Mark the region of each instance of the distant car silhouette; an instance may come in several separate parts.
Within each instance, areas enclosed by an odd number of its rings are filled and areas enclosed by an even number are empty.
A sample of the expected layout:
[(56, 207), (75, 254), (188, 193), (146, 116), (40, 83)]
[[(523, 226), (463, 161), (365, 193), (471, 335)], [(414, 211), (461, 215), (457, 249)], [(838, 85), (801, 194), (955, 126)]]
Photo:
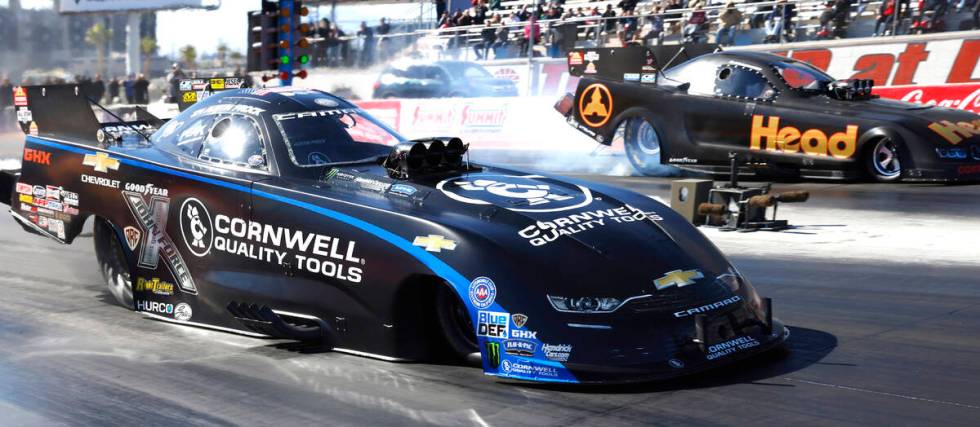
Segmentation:
[(385, 69), (374, 84), (373, 98), (421, 98), (517, 96), (517, 88), (513, 81), (494, 77), (479, 64), (459, 61), (435, 61), (437, 62), (395, 64)]

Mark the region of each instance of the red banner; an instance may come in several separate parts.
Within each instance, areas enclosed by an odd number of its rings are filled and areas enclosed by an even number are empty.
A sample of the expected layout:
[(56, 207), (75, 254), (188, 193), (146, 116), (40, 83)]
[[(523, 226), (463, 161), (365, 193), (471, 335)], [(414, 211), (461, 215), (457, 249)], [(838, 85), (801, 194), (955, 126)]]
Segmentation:
[(923, 86), (917, 85), (882, 87), (875, 87), (872, 92), (884, 98), (888, 98), (917, 103), (966, 110), (976, 113), (980, 113), (980, 83), (967, 83), (965, 84), (928, 85)]

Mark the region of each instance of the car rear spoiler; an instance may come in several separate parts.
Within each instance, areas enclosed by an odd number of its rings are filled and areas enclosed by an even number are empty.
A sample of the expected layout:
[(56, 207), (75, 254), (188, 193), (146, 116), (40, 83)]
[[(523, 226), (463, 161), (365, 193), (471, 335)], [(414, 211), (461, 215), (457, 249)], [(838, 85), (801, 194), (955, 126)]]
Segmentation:
[(589, 48), (572, 50), (567, 57), (569, 73), (577, 77), (595, 77), (609, 80), (654, 83), (659, 73), (664, 70), (693, 58), (716, 51), (718, 47), (714, 44), (699, 43), (649, 47), (639, 46), (630, 46), (619, 48)]
[[(87, 97), (80, 86), (75, 84), (55, 85), (27, 86), (14, 88), (14, 100), (18, 122), (23, 132), (28, 135), (68, 140), (92, 146), (109, 145), (117, 138), (105, 139), (104, 134), (116, 135), (123, 128), (130, 129), (146, 138), (153, 129), (164, 122), (142, 109), (137, 109), (136, 114), (138, 121), (124, 121), (119, 116)], [(98, 108), (118, 121), (101, 123), (93, 108)]]
[(246, 77), (216, 77), (212, 78), (202, 78), (180, 79), (178, 82), (178, 96), (177, 100), (179, 111), (183, 111), (192, 105), (205, 99), (213, 93), (225, 90), (239, 89), (251, 87), (250, 78)]

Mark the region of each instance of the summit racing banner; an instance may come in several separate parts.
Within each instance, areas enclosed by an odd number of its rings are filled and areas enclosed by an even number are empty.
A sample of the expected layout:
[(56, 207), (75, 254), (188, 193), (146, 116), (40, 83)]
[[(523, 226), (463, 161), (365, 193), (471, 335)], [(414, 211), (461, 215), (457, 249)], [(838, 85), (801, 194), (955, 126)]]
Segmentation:
[(966, 84), (956, 84), (925, 86), (916, 85), (884, 87), (873, 87), (873, 93), (882, 96), (880, 97), (922, 104), (965, 110), (980, 114), (980, 83), (970, 83)]

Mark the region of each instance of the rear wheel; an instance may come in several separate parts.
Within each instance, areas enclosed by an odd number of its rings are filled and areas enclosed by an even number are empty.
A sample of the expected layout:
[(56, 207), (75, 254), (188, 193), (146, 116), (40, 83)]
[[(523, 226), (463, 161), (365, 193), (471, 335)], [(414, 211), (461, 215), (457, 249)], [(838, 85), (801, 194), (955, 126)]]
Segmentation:
[(867, 169), (872, 178), (880, 182), (890, 182), (900, 180), (902, 171), (899, 146), (890, 138), (884, 137), (879, 139), (875, 142), (866, 158), (866, 163)]
[(436, 301), (436, 311), (439, 325), (447, 344), (458, 359), (472, 363), (474, 358), (479, 362), (479, 347), (474, 328), (467, 309), (458, 296), (453, 292), (449, 286), (441, 286), (437, 292)]
[(122, 246), (117, 234), (109, 223), (103, 219), (96, 217), (94, 227), (94, 240), (96, 256), (102, 274), (106, 282), (108, 291), (118, 304), (129, 309), (133, 308), (133, 302), (132, 279)]
[(661, 135), (653, 124), (648, 120), (642, 117), (632, 117), (625, 120), (617, 130), (617, 133), (622, 132), (623, 140), (627, 158), (635, 169), (640, 173), (644, 175), (658, 176), (671, 173), (674, 168), (661, 164)]

